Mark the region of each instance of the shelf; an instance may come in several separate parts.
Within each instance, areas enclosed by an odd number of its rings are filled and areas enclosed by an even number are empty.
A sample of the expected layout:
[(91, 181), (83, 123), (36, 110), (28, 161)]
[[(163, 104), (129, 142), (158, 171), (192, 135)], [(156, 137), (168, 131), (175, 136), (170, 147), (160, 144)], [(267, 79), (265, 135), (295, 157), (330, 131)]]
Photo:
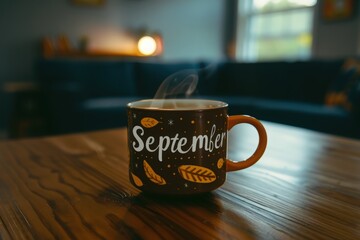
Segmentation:
[(155, 57), (157, 56), (153, 55), (147, 56), (135, 53), (134, 54), (128, 53), (113, 52), (107, 51), (89, 51), (85, 52), (77, 51), (68, 51), (64, 52), (55, 52), (43, 55), (45, 59), (60, 58), (148, 58)]

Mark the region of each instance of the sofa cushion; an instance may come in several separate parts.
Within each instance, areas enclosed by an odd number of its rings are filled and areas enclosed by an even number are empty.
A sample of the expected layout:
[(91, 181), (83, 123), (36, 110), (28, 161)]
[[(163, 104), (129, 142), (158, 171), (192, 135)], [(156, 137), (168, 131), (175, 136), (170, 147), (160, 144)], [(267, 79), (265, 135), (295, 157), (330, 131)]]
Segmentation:
[[(137, 82), (138, 95), (145, 96), (152, 99), (155, 95), (158, 89), (163, 82), (170, 77), (175, 80), (175, 72), (180, 74), (176, 76), (184, 78), (185, 75), (183, 73), (189, 72), (189, 74), (197, 74), (200, 67), (199, 63), (157, 63), (137, 62), (135, 65), (136, 82)], [(178, 82), (179, 81), (183, 80), (178, 78)]]
[(85, 97), (119, 96), (128, 96), (135, 95), (136, 91), (135, 87), (135, 83), (133, 75), (133, 63), (114, 60), (101, 60), (73, 59), (58, 59), (54, 60), (44, 60), (39, 63), (40, 73), (40, 79), (44, 85), (50, 86), (53, 91), (57, 91), (56, 87), (62, 88), (62, 85), (70, 85), (75, 86), (80, 94)]
[(77, 108), (78, 118), (80, 119), (78, 123), (81, 131), (87, 131), (103, 129), (123, 127), (127, 126), (127, 104), (133, 101), (144, 99), (141, 97), (137, 97), (115, 97), (99, 98), (89, 99), (81, 103)]
[(314, 61), (302, 62), (268, 62), (250, 63), (228, 62), (219, 64), (219, 68), (216, 77), (220, 83), (218, 87), (220, 94), (229, 94), (234, 96), (257, 97), (282, 100), (315, 102), (318, 103), (322, 102), (327, 87), (340, 68), (340, 61)]
[(295, 102), (277, 101), (265, 99), (256, 99), (254, 103), (254, 115), (264, 120), (277, 122), (305, 128), (328, 133), (352, 137), (359, 136), (359, 130), (356, 126), (355, 120), (345, 109), (337, 107), (329, 107), (322, 104), (316, 104), (301, 102)]
[(220, 94), (229, 94), (234, 96), (251, 97), (260, 97), (258, 96), (280, 99), (288, 98), (292, 96), (292, 92), (297, 89), (296, 82), (289, 81), (286, 76), (286, 67), (287, 63), (283, 62), (263, 63), (243, 63), (228, 62), (224, 63), (220, 63), (217, 77), (220, 84), (219, 89)]
[(312, 60), (310, 61), (300, 61), (294, 62), (288, 66), (287, 70), (288, 74), (288, 79), (299, 84), (295, 95), (296, 97), (290, 100), (322, 104), (328, 87), (331, 83), (336, 77), (339, 73), (343, 62), (342, 60)]
[(316, 104), (304, 102), (291, 101), (273, 100), (261, 98), (230, 96), (202, 96), (200, 98), (224, 101), (229, 104), (229, 115), (250, 115), (261, 120), (269, 121), (286, 124), (329, 133), (351, 137), (358, 137), (360, 134), (360, 129), (357, 128), (356, 121), (345, 109), (337, 107), (328, 107), (322, 104)]
[(106, 108), (107, 109), (126, 108), (126, 107), (128, 103), (142, 99), (141, 97), (137, 97), (133, 96), (134, 97), (110, 97), (98, 98), (88, 99), (82, 102), (79, 106), (79, 108), (84, 109), (102, 109)]
[(360, 63), (354, 59), (349, 59), (345, 61), (340, 73), (336, 79), (332, 83), (329, 88), (325, 98), (325, 104), (329, 106), (337, 106), (342, 107), (353, 112), (357, 117), (360, 113), (359, 104), (360, 106)]
[(197, 96), (197, 98), (204, 99), (220, 101), (224, 102), (228, 104), (228, 113), (231, 115), (248, 115), (254, 112), (254, 106), (255, 98), (251, 97), (245, 97), (233, 96), (227, 95), (229, 96), (223, 95), (199, 95), (201, 96)]
[(350, 91), (349, 92), (348, 97), (351, 104), (351, 111), (355, 119), (359, 122), (360, 122), (360, 77), (358, 74), (357, 79), (353, 84)]
[(228, 94), (224, 91), (222, 92), (224, 86), (222, 86), (223, 82), (221, 78), (220, 79), (219, 71), (221, 67), (221, 65), (215, 62), (212, 63), (208, 62), (201, 62), (200, 65), (201, 67), (199, 71), (199, 80), (196, 93), (198, 95), (213, 95), (211, 96), (220, 95), (226, 95)]

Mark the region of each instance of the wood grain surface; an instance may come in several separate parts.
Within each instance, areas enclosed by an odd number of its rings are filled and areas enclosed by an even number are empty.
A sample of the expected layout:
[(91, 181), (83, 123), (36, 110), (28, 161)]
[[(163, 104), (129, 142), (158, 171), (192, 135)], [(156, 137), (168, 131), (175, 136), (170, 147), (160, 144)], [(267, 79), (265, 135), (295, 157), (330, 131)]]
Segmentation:
[[(128, 164), (127, 135), (126, 129), (122, 129), (35, 139), (0, 142), (0, 239), (360, 239), (360, 141), (320, 134), (298, 128), (269, 123), (265, 123), (269, 138), (267, 151), (260, 161), (252, 167), (241, 171), (228, 173), (226, 183), (220, 188), (210, 193), (197, 196), (170, 198), (142, 194), (130, 184), (128, 177)], [(229, 134), (229, 156), (235, 160), (245, 159), (253, 150), (257, 140), (255, 130), (236, 126)]]

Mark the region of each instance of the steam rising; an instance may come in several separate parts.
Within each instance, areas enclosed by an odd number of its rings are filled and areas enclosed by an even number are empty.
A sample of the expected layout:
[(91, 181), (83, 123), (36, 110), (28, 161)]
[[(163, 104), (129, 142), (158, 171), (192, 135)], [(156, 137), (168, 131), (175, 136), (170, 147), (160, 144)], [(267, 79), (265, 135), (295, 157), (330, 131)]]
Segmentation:
[(164, 80), (155, 94), (154, 99), (164, 99), (169, 98), (173, 99), (178, 98), (189, 98), (193, 94), (196, 89), (198, 82), (198, 72), (195, 70), (182, 70), (184, 71), (177, 72), (171, 75)]
[(169, 99), (166, 101), (167, 107), (176, 108), (181, 107), (177, 103), (177, 99), (181, 99), (193, 97), (194, 94), (197, 89), (198, 82), (199, 78), (199, 74), (209, 77), (213, 75), (215, 67), (213, 65), (209, 65), (205, 68), (196, 70), (193, 69), (189, 70), (183, 70), (175, 73), (166, 78), (162, 83), (155, 94), (154, 98), (160, 101), (153, 101), (151, 105), (152, 108), (163, 108), (165, 104), (165, 101), (161, 101), (161, 99)]

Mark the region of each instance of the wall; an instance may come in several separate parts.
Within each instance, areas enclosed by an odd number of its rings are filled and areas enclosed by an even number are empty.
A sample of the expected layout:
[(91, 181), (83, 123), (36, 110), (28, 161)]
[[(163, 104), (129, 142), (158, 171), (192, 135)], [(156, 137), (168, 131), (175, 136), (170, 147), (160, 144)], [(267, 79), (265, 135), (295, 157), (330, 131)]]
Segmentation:
[(125, 20), (125, 25), (135, 28), (143, 26), (148, 26), (154, 30), (160, 30), (164, 39), (165, 49), (164, 60), (176, 60), (180, 59), (184, 60), (199, 59), (218, 59), (224, 57), (223, 50), (223, 45), (224, 13), (225, 8), (224, 1), (212, 0), (183, 0), (179, 1), (175, 0), (170, 1), (158, 0), (143, 0), (140, 5), (137, 1), (128, 1), (126, 5), (128, 11), (135, 14), (129, 14)]
[(313, 58), (323, 58), (330, 59), (341, 58), (349, 56), (357, 56), (360, 52), (360, 43), (359, 39), (360, 29), (360, 15), (360, 4), (357, 4), (354, 16), (348, 20), (332, 21), (334, 22), (325, 21), (323, 20), (321, 11), (322, 7), (322, 0), (316, 6), (314, 19), (313, 42)]
[[(79, 39), (83, 35), (89, 36), (91, 48), (118, 48), (119, 51), (133, 47), (134, 42), (129, 34), (129, 29), (137, 29), (145, 27), (152, 31), (159, 31), (163, 36), (165, 52), (160, 60), (169, 61), (195, 60), (199, 59), (216, 60), (223, 58), (224, 1), (214, 0), (106, 0), (105, 5), (98, 7), (91, 7), (74, 5), (70, 0), (0, 0), (0, 89), (7, 83), (20, 81), (31, 82), (36, 80), (34, 65), (40, 54), (40, 41), (43, 36), (56, 37), (61, 34), (66, 34), (75, 46)], [(4, 127), (10, 103), (0, 94), (0, 132)]]
[(25, 81), (34, 79), (33, 63), (39, 55), (40, 50), (39, 46), (41, 37), (46, 36), (51, 36), (55, 37), (63, 33), (69, 36), (74, 44), (83, 35), (89, 36), (92, 41), (91, 46), (114, 45), (115, 40), (126, 41), (125, 36), (128, 29), (147, 27), (151, 30), (159, 31), (164, 38), (165, 52), (163, 56), (164, 60), (218, 59), (223, 57), (222, 48), (222, 37), (224, 4), (216, 0), (184, 0), (180, 1), (174, 0), (107, 0), (105, 5), (97, 8), (91, 7), (82, 7), (71, 4), (70, 0), (38, 0), (34, 1), (18, 0), (1, 0), (0, 5), (0, 27), (2, 34), (0, 41), (0, 83), (6, 81)]

